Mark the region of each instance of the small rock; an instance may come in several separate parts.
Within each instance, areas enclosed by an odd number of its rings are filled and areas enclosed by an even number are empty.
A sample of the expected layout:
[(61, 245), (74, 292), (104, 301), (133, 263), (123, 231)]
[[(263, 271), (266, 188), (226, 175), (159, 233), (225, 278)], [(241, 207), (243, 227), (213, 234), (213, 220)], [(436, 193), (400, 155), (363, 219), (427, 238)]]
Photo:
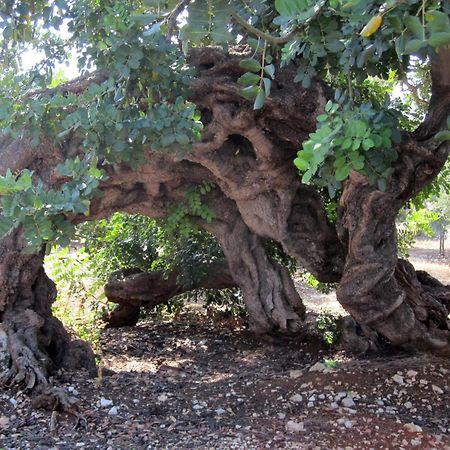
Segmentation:
[(226, 410), (222, 408), (217, 408), (215, 411), (215, 412), (217, 415), (221, 415), (225, 414)]
[(415, 378), (417, 376), (418, 372), (413, 370), (409, 370), (406, 372), (406, 376), (409, 378)]
[(411, 402), (407, 401), (406, 403), (405, 401), (404, 407), (407, 409), (411, 409), (413, 406)]
[(9, 401), (14, 407), (17, 406), (17, 400), (15, 400), (15, 399), (11, 397), (10, 399), (9, 397)]
[(284, 413), (278, 413), (277, 415), (280, 420), (284, 420), (286, 418), (286, 414)]
[(313, 366), (310, 367), (309, 371), (312, 372), (322, 372), (327, 368), (324, 364), (320, 362), (316, 362)]
[(194, 410), (199, 410), (203, 409), (203, 406), (197, 403), (198, 404), (194, 404), (193, 407)]
[(9, 421), (10, 421), (8, 417), (4, 416), (0, 416), (0, 429), (5, 428), (9, 425)]
[(102, 398), (100, 400), (100, 406), (104, 408), (113, 405), (113, 401), (108, 399)]
[(343, 398), (341, 402), (341, 405), (348, 408), (352, 408), (352, 407), (356, 406), (354, 400), (350, 397), (346, 396), (348, 397)]
[(353, 427), (353, 422), (349, 420), (346, 420), (344, 423), (345, 428), (349, 429)]
[(118, 408), (115, 406), (114, 406), (108, 411), (108, 415), (111, 416), (116, 416), (118, 413)]
[(432, 389), (435, 393), (439, 394), (443, 394), (444, 392), (441, 388), (435, 385), (432, 385)]
[(298, 394), (293, 395), (290, 399), (290, 401), (297, 403), (302, 402), (303, 400), (303, 399), (302, 395)]
[(420, 432), (422, 432), (422, 428), (419, 426), (413, 423), (408, 423), (404, 425), (404, 427), (407, 431), (419, 433)]
[(292, 421), (288, 421), (286, 425), (286, 430), (292, 432), (300, 432), (304, 431), (304, 426), (303, 422), (297, 422), (290, 420)]
[(166, 402), (168, 400), (168, 396), (166, 394), (162, 394), (158, 396), (157, 399), (160, 402)]
[(392, 377), (392, 379), (393, 381), (399, 384), (404, 384), (404, 378), (400, 375), (397, 374)]
[(290, 378), (292, 379), (296, 379), (302, 376), (302, 371), (300, 370), (291, 370), (289, 374)]

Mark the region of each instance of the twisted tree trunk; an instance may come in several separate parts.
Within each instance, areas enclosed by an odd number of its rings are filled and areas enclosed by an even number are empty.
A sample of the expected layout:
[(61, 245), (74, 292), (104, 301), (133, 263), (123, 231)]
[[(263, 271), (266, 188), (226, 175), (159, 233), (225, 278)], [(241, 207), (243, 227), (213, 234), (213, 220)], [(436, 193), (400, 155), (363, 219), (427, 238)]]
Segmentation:
[[(447, 351), (449, 347), (448, 304), (448, 288), (434, 284), (397, 259), (394, 222), (398, 209), (424, 186), (434, 179), (447, 158), (449, 145), (434, 142), (432, 138), (441, 127), (450, 110), (450, 51), (441, 50), (432, 65), (433, 94), (429, 115), (415, 134), (404, 134), (398, 149), (400, 156), (385, 192), (381, 192), (360, 175), (353, 173), (345, 184), (340, 204), (339, 233), (329, 222), (319, 195), (311, 186), (302, 185), (292, 161), (300, 145), (315, 128), (317, 116), (322, 112), (331, 92), (325, 85), (315, 80), (307, 90), (294, 83), (295, 67), (279, 70), (270, 95), (261, 111), (254, 111), (251, 104), (240, 96), (237, 79), (244, 73), (238, 62), (249, 55), (243, 51), (227, 54), (217, 48), (205, 48), (192, 51), (191, 62), (199, 72), (191, 87), (191, 99), (202, 113), (205, 126), (202, 141), (193, 143), (191, 152), (181, 162), (174, 154), (154, 152), (150, 146), (146, 149), (146, 164), (136, 169), (124, 166), (104, 166), (110, 178), (100, 186), (103, 195), (92, 200), (90, 220), (105, 217), (115, 211), (140, 213), (153, 217), (165, 216), (170, 205), (185, 201), (185, 192), (205, 180), (218, 186), (202, 200), (215, 211), (216, 218), (210, 225), (194, 218), (220, 240), (233, 281), (240, 286), (249, 312), (252, 329), (260, 333), (276, 329), (295, 332), (301, 328), (304, 308), (286, 269), (270, 259), (264, 250), (263, 239), (269, 238), (281, 243), (285, 251), (322, 281), (340, 281), (338, 299), (357, 321), (374, 329), (394, 344), (410, 349), (420, 348)], [(43, 382), (53, 368), (69, 366), (80, 357), (81, 365), (91, 367), (92, 353), (80, 351), (82, 344), (72, 344), (60, 323), (52, 317), (50, 307), (55, 295), (54, 287), (42, 270), (42, 256), (23, 254), (23, 240), (19, 229), (0, 240), (0, 344), (6, 348), (8, 367), (3, 380), (25, 383), (30, 387), (37, 382)], [(82, 138), (76, 134), (59, 143), (44, 141), (34, 148), (24, 139), (0, 138), (0, 174), (30, 168), (46, 187), (58, 188), (64, 180), (56, 170), (57, 164), (76, 155), (83, 156)], [(90, 84), (78, 82), (59, 87), (57, 92), (76, 94)], [(71, 215), (70, 220), (76, 224), (88, 218)]]
[(37, 384), (46, 384), (47, 376), (56, 368), (76, 369), (84, 368), (91, 372), (95, 370), (94, 354), (88, 345), (81, 341), (72, 341), (60, 321), (52, 315), (51, 306), (56, 297), (56, 289), (54, 284), (45, 274), (42, 255), (29, 255), (22, 252), (24, 246), (22, 233), (19, 228), (0, 242), (0, 253), (2, 257), (0, 263), (0, 339), (3, 343), (3, 351), (10, 355), (11, 362), (1, 375), (1, 381), (8, 384), (23, 383), (29, 390)]

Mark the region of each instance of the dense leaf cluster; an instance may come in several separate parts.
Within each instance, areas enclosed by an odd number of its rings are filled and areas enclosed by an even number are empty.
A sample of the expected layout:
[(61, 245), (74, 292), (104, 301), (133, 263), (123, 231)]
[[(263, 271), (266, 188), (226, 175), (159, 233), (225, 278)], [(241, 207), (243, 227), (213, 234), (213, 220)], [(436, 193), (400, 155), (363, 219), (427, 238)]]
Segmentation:
[[(179, 1), (167, 0), (34, 0), (7, 0), (0, 5), (0, 50), (3, 63), (0, 79), (0, 128), (13, 138), (28, 138), (34, 147), (45, 137), (61, 144), (73, 140), (81, 143), (85, 151), (84, 157), (67, 164), (64, 174), (73, 180), (58, 188), (60, 192), (45, 192), (39, 178), (26, 174), (7, 174), (0, 182), (7, 187), (2, 193), (1, 232), (8, 232), (11, 226), (25, 225), (34, 247), (40, 243), (57, 239), (65, 217), (73, 213), (88, 214), (90, 201), (102, 176), (90, 172), (94, 161), (100, 170), (107, 164), (124, 163), (132, 166), (144, 162), (146, 151), (171, 151), (183, 156), (201, 135), (202, 125), (199, 114), (187, 99), (190, 80), (194, 74), (185, 57), (191, 47), (215, 44), (226, 46), (246, 43), (253, 51), (253, 56), (240, 64), (246, 73), (237, 80), (242, 87), (241, 95), (253, 102), (255, 110), (263, 107), (280, 67), (293, 63), (297, 69), (295, 80), (308, 88), (315, 79), (321, 79), (345, 92), (336, 103), (329, 103), (325, 112), (319, 118), (318, 128), (303, 145), (295, 162), (305, 183), (314, 181), (334, 195), (352, 169), (362, 173), (381, 189), (385, 186), (395, 159), (398, 114), (393, 114), (383, 102), (363, 101), (365, 82), (376, 77), (387, 80), (394, 72), (401, 79), (410, 69), (410, 63), (418, 58), (426, 62), (443, 46), (450, 44), (450, 3), (440, 0), (282, 0), (244, 1), (214, 0)], [(77, 56), (80, 74), (94, 76), (88, 89), (74, 90), (73, 86), (55, 83), (58, 62), (67, 60), (71, 54)], [(188, 208), (177, 210), (178, 217), (193, 214), (212, 221), (212, 216), (198, 205), (197, 195), (192, 193)], [(41, 60), (25, 71), (23, 63), (32, 51), (40, 52)], [(450, 134), (444, 129), (437, 138), (448, 139)], [(21, 187), (27, 178), (34, 186)], [(33, 192), (37, 202), (25, 192)], [(89, 188), (79, 189), (87, 181)]]

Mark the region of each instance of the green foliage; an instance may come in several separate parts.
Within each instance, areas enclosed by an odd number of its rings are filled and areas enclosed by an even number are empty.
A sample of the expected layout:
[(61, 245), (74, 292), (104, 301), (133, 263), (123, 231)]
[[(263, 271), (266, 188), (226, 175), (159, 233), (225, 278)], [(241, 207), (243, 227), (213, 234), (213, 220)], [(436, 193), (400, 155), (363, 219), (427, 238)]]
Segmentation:
[(433, 235), (433, 230), (431, 226), (431, 223), (439, 219), (439, 215), (437, 212), (425, 209), (415, 209), (412, 204), (410, 208), (404, 208), (399, 214), (399, 218), (397, 222), (397, 243), (399, 256), (408, 257), (410, 248), (413, 246), (416, 236), (421, 233), (429, 236)]
[(371, 103), (363, 104), (356, 108), (342, 102), (338, 93), (338, 102), (334, 103), (330, 101), (325, 105), (325, 113), (318, 117), (319, 127), (304, 144), (293, 163), (303, 173), (302, 182), (307, 184), (315, 176), (314, 183), (321, 187), (327, 187), (329, 195), (332, 199), (341, 187), (343, 181), (347, 179), (351, 170), (355, 170), (367, 176), (372, 184), (378, 183), (378, 188), (385, 191), (386, 181), (393, 171), (391, 163), (398, 158), (393, 144), (399, 140), (399, 134), (395, 127), (396, 122), (394, 115), (384, 111), (375, 109)]
[(300, 274), (300, 280), (304, 283), (320, 292), (320, 293), (324, 294), (328, 294), (334, 290), (337, 284), (333, 283), (324, 283), (319, 281), (310, 273), (306, 271), (302, 271)]
[(95, 349), (99, 347), (100, 332), (103, 327), (102, 317), (112, 306), (108, 303), (103, 293), (103, 279), (96, 278), (97, 270), (96, 261), (83, 249), (76, 250), (66, 247), (62, 249), (55, 249), (45, 260), (46, 271), (58, 287), (58, 298), (52, 306), (53, 314), (81, 338), (89, 342)]
[(168, 233), (172, 233), (176, 231), (184, 236), (188, 236), (195, 225), (191, 219), (193, 217), (199, 217), (209, 223), (214, 219), (214, 213), (207, 205), (202, 202), (202, 196), (210, 192), (215, 186), (214, 184), (204, 181), (201, 185), (190, 188), (186, 191), (182, 202), (172, 205), (166, 219), (166, 228)]
[[(13, 138), (29, 138), (32, 145), (38, 145), (44, 138), (64, 145), (72, 139), (80, 140), (90, 165), (123, 163), (133, 166), (144, 163), (146, 151), (171, 151), (183, 157), (203, 131), (200, 115), (188, 100), (188, 87), (194, 73), (185, 56), (190, 47), (214, 44), (226, 46), (238, 43), (247, 44), (255, 51), (241, 66), (245, 72), (239, 79), (241, 95), (253, 102), (254, 109), (262, 108), (273, 87), (276, 69), (293, 61), (296, 68), (295, 80), (308, 88), (316, 77), (346, 91), (347, 102), (330, 103), (319, 121), (318, 128), (305, 143), (296, 161), (305, 183), (313, 181), (334, 196), (351, 170), (357, 170), (384, 190), (395, 158), (396, 122), (385, 104), (358, 100), (370, 76), (387, 80), (394, 71), (400, 78), (409, 72), (411, 61), (420, 60), (427, 66), (431, 56), (450, 43), (450, 4), (442, 0), (327, 0), (264, 1), (198, 0), (192, 2), (141, 0), (68, 0), (15, 0), (1, 3), (0, 42), (0, 128)], [(70, 213), (87, 214), (101, 176), (73, 174), (74, 170), (67, 175), (73, 180), (50, 192), (41, 181), (32, 176), (32, 186), (20, 187), (29, 177), (29, 173), (8, 175), (2, 182), (8, 189), (1, 193), (0, 231), (5, 234), (12, 226), (24, 225), (31, 248), (37, 249), (43, 242), (67, 242), (72, 231), (66, 218)], [(65, 90), (56, 63), (66, 60), (71, 52), (77, 52), (80, 72), (84, 75), (95, 72), (98, 76), (87, 89)], [(186, 204), (173, 214), (179, 219), (189, 215), (203, 216), (207, 220), (214, 219), (207, 210), (199, 206), (198, 195), (187, 193)], [(29, 70), (23, 70), (28, 51), (39, 51), (44, 57)], [(449, 130), (443, 130), (436, 139), (450, 139)], [(32, 204), (31, 193), (39, 199), (38, 205)], [(90, 185), (87, 189), (81, 188), (86, 179)]]
[(103, 171), (97, 169), (95, 159), (86, 158), (81, 161), (78, 157), (74, 160), (67, 160), (62, 164), (58, 166), (58, 172), (62, 177), (66, 177), (71, 180), (63, 183), (60, 189), (46, 190), (42, 181), (33, 182), (34, 173), (26, 169), (16, 176), (8, 169), (5, 175), (0, 177), (0, 205), (1, 209), (0, 222), (0, 237), (9, 232), (12, 227), (24, 226), (28, 251), (37, 252), (46, 242), (53, 242), (60, 246), (68, 245), (73, 234), (73, 227), (66, 217), (66, 214), (78, 214), (89, 215), (90, 200), (95, 192), (101, 180), (105, 178)]
[(328, 309), (324, 308), (319, 313), (316, 318), (316, 329), (321, 333), (324, 340), (326, 344), (331, 346), (336, 342), (338, 331), (338, 316)]

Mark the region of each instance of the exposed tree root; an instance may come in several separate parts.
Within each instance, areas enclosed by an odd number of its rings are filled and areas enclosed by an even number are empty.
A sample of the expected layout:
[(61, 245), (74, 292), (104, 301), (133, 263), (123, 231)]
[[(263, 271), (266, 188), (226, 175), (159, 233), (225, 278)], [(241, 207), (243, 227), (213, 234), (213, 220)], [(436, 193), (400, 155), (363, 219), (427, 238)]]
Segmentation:
[(203, 275), (186, 287), (179, 282), (179, 271), (176, 270), (168, 274), (162, 271), (157, 271), (145, 273), (137, 269), (125, 269), (112, 273), (105, 287), (105, 294), (110, 302), (119, 303), (119, 307), (106, 318), (108, 325), (112, 327), (129, 326), (135, 325), (139, 318), (139, 311), (141, 307), (152, 308), (160, 304), (165, 304), (173, 297), (198, 288), (217, 289), (233, 288), (237, 286), (230, 273), (226, 261), (218, 261), (198, 269), (203, 271)]

